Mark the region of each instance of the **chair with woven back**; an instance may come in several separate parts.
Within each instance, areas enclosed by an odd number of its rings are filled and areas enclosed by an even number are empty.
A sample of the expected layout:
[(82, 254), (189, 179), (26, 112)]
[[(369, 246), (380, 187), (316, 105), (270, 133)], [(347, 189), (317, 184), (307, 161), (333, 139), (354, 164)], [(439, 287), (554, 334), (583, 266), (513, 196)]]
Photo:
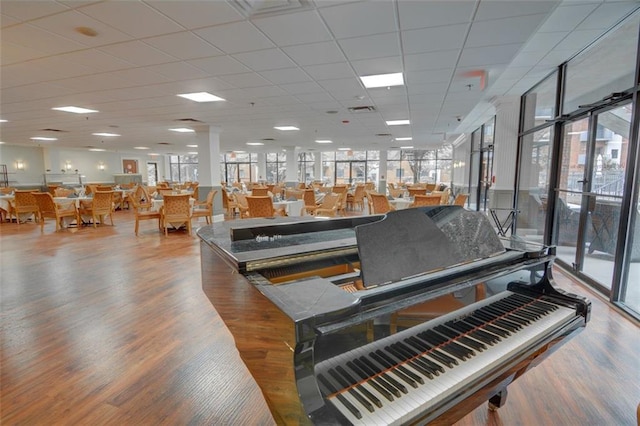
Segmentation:
[(232, 194), (231, 196), (223, 187), (222, 192), (222, 200), (223, 210), (225, 210), (226, 214), (232, 218), (235, 216), (235, 212), (237, 208), (237, 204)]
[(56, 225), (56, 232), (63, 227), (63, 219), (67, 217), (75, 219), (77, 225), (80, 225), (81, 221), (78, 209), (77, 208), (75, 202), (71, 202), (64, 206), (55, 202), (52, 196), (49, 192), (33, 192), (32, 194), (36, 202), (38, 210), (38, 217), (40, 222), (41, 230), (42, 232), (44, 230), (45, 218), (50, 218), (55, 219)]
[(191, 230), (192, 208), (190, 201), (190, 194), (167, 194), (163, 196), (163, 204), (161, 214), (162, 227), (166, 236), (170, 227), (178, 228), (183, 225), (186, 225), (189, 235), (191, 235)]
[(164, 198), (165, 195), (172, 195), (176, 192), (173, 189), (169, 188), (158, 188), (158, 193)]
[(447, 189), (447, 191), (433, 191), (429, 194), (433, 195), (437, 195), (441, 197), (441, 199), (440, 204), (443, 205), (449, 204), (449, 196), (450, 194)]
[(161, 211), (157, 210), (151, 210), (139, 203), (138, 199), (135, 197), (131, 197), (129, 200), (132, 206), (134, 211), (135, 221), (135, 226), (134, 231), (136, 236), (138, 236), (139, 222), (145, 220), (158, 220), (158, 228), (161, 229)]
[(152, 202), (151, 197), (146, 187), (142, 185), (137, 185), (135, 189), (129, 197), (130, 200), (135, 200), (139, 210), (150, 210), (152, 207)]
[(436, 190), (437, 184), (433, 183), (427, 183), (426, 182), (425, 187), (429, 193)]
[(238, 208), (240, 218), (247, 218), (249, 209), (246, 195), (241, 193), (234, 193), (233, 195), (235, 202), (237, 210)]
[(30, 218), (34, 216), (37, 220), (38, 214), (38, 208), (35, 199), (32, 194), (33, 190), (14, 190), (14, 199), (9, 202), (9, 212), (8, 210), (9, 219), (14, 216), (18, 224), (25, 222)]
[(54, 191), (53, 196), (58, 197), (67, 197), (70, 195), (75, 194), (75, 191), (72, 189), (70, 189), (62, 187), (56, 187)]
[(426, 195), (418, 195), (420, 194), (414, 196), (414, 202), (410, 206), (410, 207), (433, 206), (440, 205), (441, 200), (441, 196), (436, 194), (435, 196), (430, 194)]
[(385, 214), (396, 209), (390, 204), (388, 199), (386, 195), (372, 192), (367, 195), (369, 195), (371, 199), (371, 203), (370, 205), (373, 211), (369, 213), (376, 214)]
[(285, 189), (285, 199), (287, 200), (291, 200), (295, 198), (296, 200), (303, 199), (304, 193), (302, 190), (294, 189)]
[(468, 199), (469, 194), (457, 194), (452, 204), (452, 205), (463, 206), (463, 208)]
[(247, 196), (246, 199), (248, 207), (248, 217), (252, 218), (269, 217), (273, 217), (277, 215), (286, 216), (286, 211), (282, 208), (276, 209), (273, 204), (273, 199), (269, 196)]
[(346, 215), (347, 193), (349, 187), (345, 184), (337, 184), (332, 187), (332, 193), (339, 194), (340, 198), (338, 206), (338, 213), (341, 214)]
[(339, 209), (339, 204), (342, 196), (339, 194), (330, 193), (325, 195), (321, 203), (314, 208), (309, 211), (312, 215), (316, 216), (325, 217), (333, 217), (337, 216)]
[(364, 210), (364, 206), (365, 184), (357, 184), (353, 194), (347, 192), (346, 201), (347, 207), (353, 210), (355, 206), (358, 206), (361, 211)]
[(301, 210), (300, 216), (302, 216), (306, 213), (313, 215), (313, 213), (318, 206), (316, 200), (315, 191), (312, 189), (305, 189), (303, 195), (304, 206)]
[(79, 210), (80, 216), (91, 216), (91, 221), (95, 229), (99, 220), (100, 224), (104, 224), (106, 218), (108, 215), (112, 226), (114, 225), (113, 220), (114, 207), (113, 200), (114, 191), (96, 191), (93, 196), (92, 200), (89, 202), (82, 202)]
[(211, 224), (213, 220), (213, 204), (214, 200), (217, 190), (210, 190), (208, 194), (205, 202), (196, 202), (193, 207), (192, 218), (205, 217), (206, 223)]
[(254, 186), (251, 191), (251, 195), (254, 196), (267, 196), (269, 191), (267, 187), (258, 186)]
[(408, 193), (410, 197), (414, 197), (416, 195), (426, 195), (427, 193), (427, 189), (423, 187), (416, 187), (415, 186), (407, 188)]
[(389, 188), (389, 195), (394, 198), (401, 198), (404, 194), (404, 190), (402, 189), (393, 189)]

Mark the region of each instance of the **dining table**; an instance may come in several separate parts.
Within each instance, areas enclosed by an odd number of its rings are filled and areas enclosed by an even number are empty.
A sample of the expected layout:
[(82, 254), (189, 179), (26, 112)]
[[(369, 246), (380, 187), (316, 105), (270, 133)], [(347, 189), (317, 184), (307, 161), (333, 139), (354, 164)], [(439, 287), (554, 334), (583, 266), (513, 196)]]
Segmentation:
[(289, 200), (273, 201), (273, 205), (276, 210), (284, 207), (284, 210), (288, 216), (300, 216), (302, 209), (304, 206), (304, 201), (299, 199), (295, 200)]
[(392, 198), (394, 199), (389, 199), (389, 203), (397, 210), (401, 210), (404, 209), (409, 208), (410, 205), (413, 204), (414, 200), (410, 198)]

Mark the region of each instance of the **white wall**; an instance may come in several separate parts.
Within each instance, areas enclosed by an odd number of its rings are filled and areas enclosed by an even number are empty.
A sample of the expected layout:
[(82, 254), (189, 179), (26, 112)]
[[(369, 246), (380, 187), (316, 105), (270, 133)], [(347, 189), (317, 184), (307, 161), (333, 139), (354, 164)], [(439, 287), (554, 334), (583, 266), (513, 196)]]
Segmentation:
[[(43, 181), (44, 165), (42, 147), (15, 146), (3, 144), (0, 147), (0, 163), (7, 166), (9, 186), (36, 185), (41, 185)], [(21, 171), (16, 168), (18, 161), (22, 162), (24, 167)]]

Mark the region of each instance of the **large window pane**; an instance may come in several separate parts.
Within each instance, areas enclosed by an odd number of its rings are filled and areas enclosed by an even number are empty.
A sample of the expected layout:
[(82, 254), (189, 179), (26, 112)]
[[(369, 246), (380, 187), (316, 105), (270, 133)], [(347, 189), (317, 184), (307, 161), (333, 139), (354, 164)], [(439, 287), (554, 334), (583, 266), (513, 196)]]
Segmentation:
[(557, 82), (557, 73), (555, 72), (541, 82), (527, 93), (524, 98), (524, 114), (523, 131), (545, 124), (546, 120), (551, 120), (556, 116), (555, 105)]
[(566, 78), (565, 98), (563, 108), (563, 113), (567, 113), (577, 110), (580, 105), (587, 105), (599, 101), (613, 93), (626, 90), (634, 86), (634, 75), (638, 37), (638, 28), (640, 24), (640, 14), (636, 13), (634, 17), (626, 20), (623, 24), (568, 63)]

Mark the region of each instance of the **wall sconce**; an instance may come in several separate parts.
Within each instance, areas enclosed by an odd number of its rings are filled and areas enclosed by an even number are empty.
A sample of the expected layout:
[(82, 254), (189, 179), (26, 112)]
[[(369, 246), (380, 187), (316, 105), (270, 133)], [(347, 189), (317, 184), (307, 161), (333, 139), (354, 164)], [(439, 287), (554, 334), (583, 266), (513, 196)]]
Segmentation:
[(70, 170), (72, 169), (72, 165), (68, 160), (65, 165), (66, 170)]
[(98, 169), (102, 171), (104, 171), (105, 170), (105, 166), (103, 162), (100, 162), (98, 165)]
[(16, 163), (16, 169), (19, 170), (24, 170), (24, 168), (25, 166), (23, 161), (21, 160), (17, 160)]

